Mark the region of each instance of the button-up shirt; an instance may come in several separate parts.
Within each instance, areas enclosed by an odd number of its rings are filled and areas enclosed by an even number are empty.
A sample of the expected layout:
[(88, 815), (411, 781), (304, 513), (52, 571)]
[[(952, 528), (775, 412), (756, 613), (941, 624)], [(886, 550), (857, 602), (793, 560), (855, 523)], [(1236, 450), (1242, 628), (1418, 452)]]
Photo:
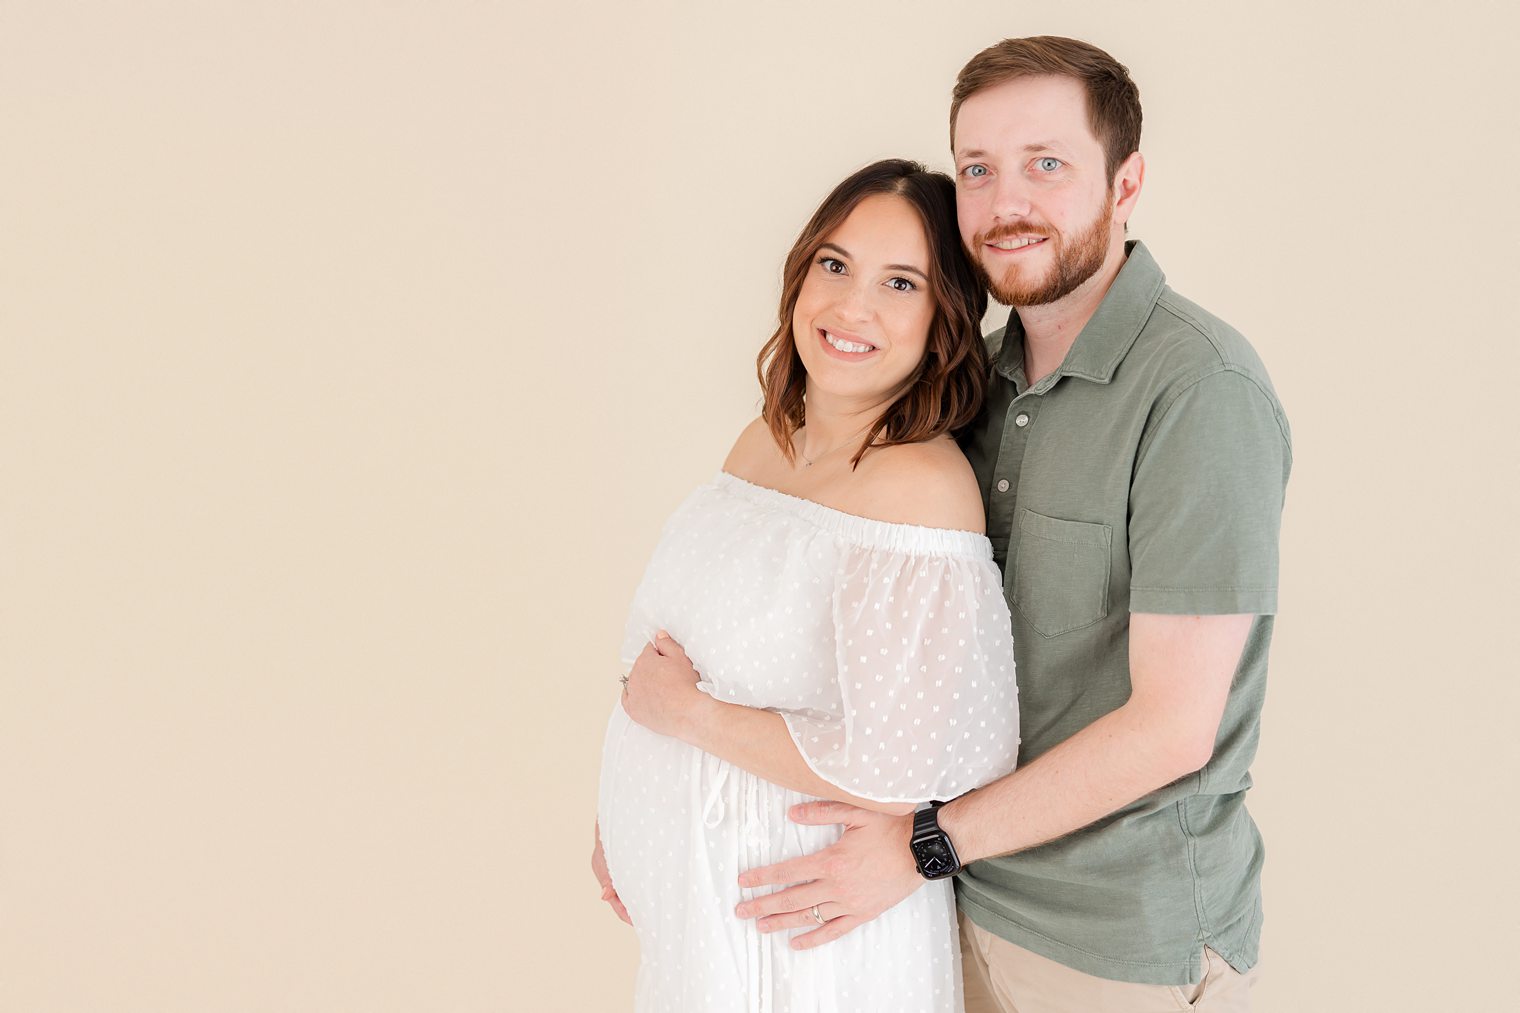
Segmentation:
[(1022, 765), (1124, 704), (1130, 695), (1129, 614), (1255, 614), (1209, 764), (1076, 833), (1016, 855), (973, 863), (957, 882), (958, 900), (973, 921), (1003, 938), (1089, 974), (1126, 981), (1176, 985), (1199, 980), (1202, 946), (1208, 945), (1241, 971), (1255, 964), (1262, 918), (1259, 883), (1263, 844), (1243, 803), (1257, 741), (1277, 587), (1277, 541), (1292, 448), (1287, 421), (1259, 357), (1236, 331), (1168, 288), (1161, 270), (1141, 243), (1129, 242), (1126, 263), (1058, 369), (1030, 385), (1024, 371), (1024, 340), (1017, 314), (988, 340), (995, 366), (984, 413), (960, 441), (980, 480), (991, 538), (1013, 616), (1021, 711)]

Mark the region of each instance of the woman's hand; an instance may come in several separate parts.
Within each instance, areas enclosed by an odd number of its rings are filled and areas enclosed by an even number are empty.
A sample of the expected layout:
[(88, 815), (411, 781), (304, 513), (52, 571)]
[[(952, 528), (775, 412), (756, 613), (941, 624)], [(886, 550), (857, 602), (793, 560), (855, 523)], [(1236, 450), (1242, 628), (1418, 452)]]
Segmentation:
[(594, 824), (595, 844), (591, 859), (591, 864), (594, 875), (603, 888), (601, 899), (609, 903), (615, 914), (627, 924), (632, 925), (631, 919), (624, 905), (621, 901), (612, 883), (599, 834), (599, 824)]
[(687, 739), (700, 708), (711, 702), (711, 698), (698, 689), (699, 677), (681, 646), (661, 630), (654, 644), (646, 646), (636, 660), (624, 689), (622, 703), (626, 712), (633, 721), (659, 734)]

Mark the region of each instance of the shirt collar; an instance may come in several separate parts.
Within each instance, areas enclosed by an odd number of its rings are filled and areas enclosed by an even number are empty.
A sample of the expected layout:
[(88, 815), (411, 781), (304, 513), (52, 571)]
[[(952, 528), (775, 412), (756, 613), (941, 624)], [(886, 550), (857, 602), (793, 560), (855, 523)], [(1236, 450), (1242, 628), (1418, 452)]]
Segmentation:
[[(1125, 243), (1126, 260), (1096, 311), (1079, 334), (1060, 366), (1036, 385), (1041, 390), (1048, 389), (1061, 376), (1071, 376), (1107, 384), (1148, 320), (1165, 284), (1163, 272), (1140, 241), (1132, 240)], [(1016, 311), (1011, 310), (997, 364), (997, 372), (1011, 380), (1023, 381), (1024, 341), (1023, 328)]]

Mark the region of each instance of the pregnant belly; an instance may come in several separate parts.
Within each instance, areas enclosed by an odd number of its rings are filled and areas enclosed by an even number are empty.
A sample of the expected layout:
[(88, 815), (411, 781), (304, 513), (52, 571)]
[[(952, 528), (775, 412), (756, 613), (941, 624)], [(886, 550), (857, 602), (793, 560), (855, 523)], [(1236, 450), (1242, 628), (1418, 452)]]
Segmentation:
[(645, 929), (677, 917), (686, 922), (704, 910), (703, 919), (733, 920), (732, 907), (756, 891), (739, 891), (736, 878), (742, 870), (818, 850), (838, 839), (840, 828), (800, 826), (785, 818), (788, 807), (813, 798), (751, 775), (676, 739), (655, 734), (631, 721), (619, 704), (609, 719), (603, 752), (598, 811), (603, 844), (613, 882), (642, 937)]

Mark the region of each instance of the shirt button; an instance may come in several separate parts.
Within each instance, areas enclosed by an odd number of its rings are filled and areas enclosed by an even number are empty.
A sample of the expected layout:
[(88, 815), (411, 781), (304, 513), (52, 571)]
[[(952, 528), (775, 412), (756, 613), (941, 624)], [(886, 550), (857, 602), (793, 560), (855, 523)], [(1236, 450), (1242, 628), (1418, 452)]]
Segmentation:
[(1026, 427), (1030, 420), (1029, 414), (1021, 413), (1014, 419), (1016, 426), (1021, 427)]
[(998, 481), (996, 485), (997, 492), (1005, 493), (1010, 489), (1010, 484), (1008, 480), (1004, 479)]

